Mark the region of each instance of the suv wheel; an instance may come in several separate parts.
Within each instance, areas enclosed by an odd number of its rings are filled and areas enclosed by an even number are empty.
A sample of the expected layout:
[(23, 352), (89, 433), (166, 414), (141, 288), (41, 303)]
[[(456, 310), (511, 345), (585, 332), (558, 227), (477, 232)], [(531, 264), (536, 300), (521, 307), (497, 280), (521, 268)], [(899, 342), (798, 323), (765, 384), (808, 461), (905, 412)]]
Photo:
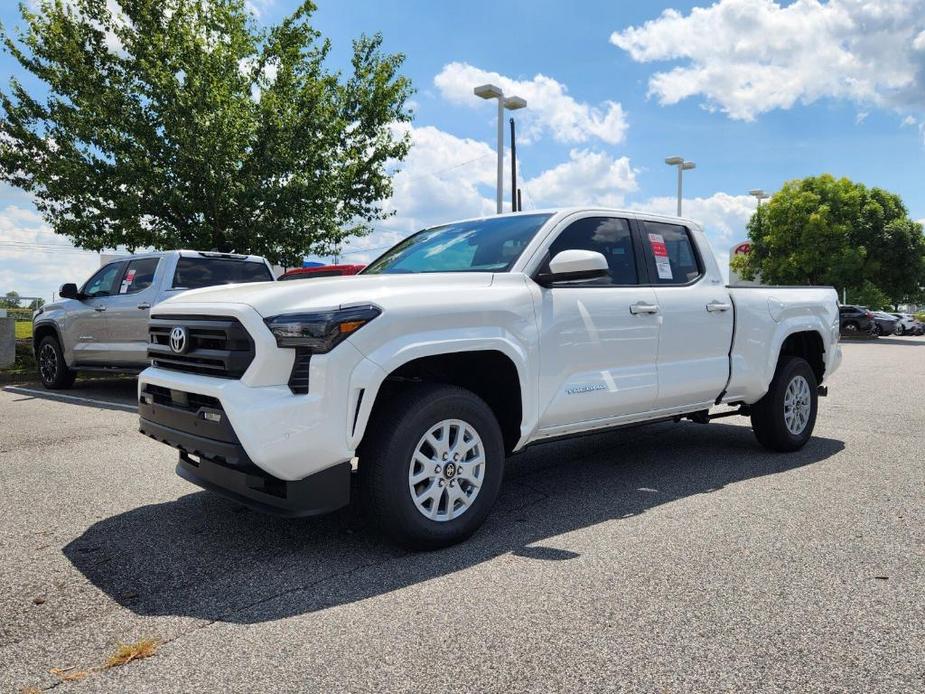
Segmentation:
[(399, 544), (414, 549), (436, 549), (457, 543), (471, 536), (484, 521), (497, 497), (503, 476), (505, 457), (500, 427), (487, 404), (471, 392), (454, 386), (422, 384), (399, 390), (371, 423), (359, 452), (359, 478), (367, 511), (374, 525)]
[(40, 342), (37, 355), (39, 372), (44, 387), (48, 389), (66, 389), (72, 386), (76, 377), (76, 373), (67, 367), (61, 347), (56, 337), (52, 336), (46, 336)]
[(754, 433), (761, 444), (772, 450), (785, 452), (798, 450), (808, 441), (812, 434), (816, 418), (818, 394), (815, 374), (807, 361), (799, 357), (783, 357), (779, 362), (775, 375), (765, 396), (752, 407), (751, 420)]

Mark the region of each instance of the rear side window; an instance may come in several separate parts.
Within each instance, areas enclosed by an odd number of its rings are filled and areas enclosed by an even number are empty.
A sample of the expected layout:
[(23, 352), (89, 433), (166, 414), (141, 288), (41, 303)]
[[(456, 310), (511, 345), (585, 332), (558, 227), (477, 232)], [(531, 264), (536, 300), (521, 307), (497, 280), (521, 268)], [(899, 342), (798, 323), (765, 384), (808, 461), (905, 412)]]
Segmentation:
[(273, 279), (265, 263), (224, 258), (180, 257), (172, 284), (172, 288), (192, 289), (218, 285), (269, 281)]
[(594, 283), (615, 286), (638, 284), (638, 274), (635, 262), (631, 232), (627, 220), (619, 218), (601, 217), (592, 217), (579, 220), (573, 223), (560, 233), (550, 246), (547, 260), (540, 272), (548, 272), (549, 261), (557, 254), (565, 250), (588, 250), (601, 253), (607, 261), (609, 269), (609, 282)]
[(697, 279), (703, 273), (689, 230), (683, 226), (658, 222), (643, 221), (644, 238), (646, 242), (646, 255), (651, 265), (653, 282), (657, 284), (686, 284)]
[(122, 277), (119, 289), (119, 294), (132, 294), (140, 292), (150, 287), (153, 283), (155, 272), (157, 268), (159, 260), (158, 258), (146, 258), (144, 259), (132, 260), (128, 264)]

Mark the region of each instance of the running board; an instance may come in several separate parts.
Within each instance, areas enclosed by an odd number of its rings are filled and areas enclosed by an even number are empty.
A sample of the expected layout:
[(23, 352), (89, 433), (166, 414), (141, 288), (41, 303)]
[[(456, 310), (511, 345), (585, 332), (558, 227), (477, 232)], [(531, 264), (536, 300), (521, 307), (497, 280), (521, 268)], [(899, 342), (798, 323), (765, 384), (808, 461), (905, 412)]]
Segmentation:
[(708, 410), (701, 410), (689, 414), (676, 417), (674, 421), (680, 422), (683, 418), (699, 424), (706, 424), (715, 419), (736, 416), (748, 416), (750, 413), (748, 406), (743, 404), (734, 410), (729, 410), (711, 414)]

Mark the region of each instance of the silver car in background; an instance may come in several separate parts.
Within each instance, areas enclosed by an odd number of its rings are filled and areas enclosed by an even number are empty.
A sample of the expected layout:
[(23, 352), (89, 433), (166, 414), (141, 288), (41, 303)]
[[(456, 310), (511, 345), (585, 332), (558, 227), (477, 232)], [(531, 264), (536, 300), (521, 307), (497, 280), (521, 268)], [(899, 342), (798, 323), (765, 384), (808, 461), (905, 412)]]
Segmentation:
[(263, 257), (225, 253), (180, 250), (128, 256), (106, 263), (79, 288), (73, 283), (63, 284), (59, 292), (60, 299), (39, 309), (33, 316), (33, 346), (42, 382), (47, 389), (63, 389), (72, 385), (77, 372), (92, 371), (139, 372), (148, 365), (148, 321), (151, 307), (164, 299), (186, 290), (217, 285), (275, 281), (272, 268)]

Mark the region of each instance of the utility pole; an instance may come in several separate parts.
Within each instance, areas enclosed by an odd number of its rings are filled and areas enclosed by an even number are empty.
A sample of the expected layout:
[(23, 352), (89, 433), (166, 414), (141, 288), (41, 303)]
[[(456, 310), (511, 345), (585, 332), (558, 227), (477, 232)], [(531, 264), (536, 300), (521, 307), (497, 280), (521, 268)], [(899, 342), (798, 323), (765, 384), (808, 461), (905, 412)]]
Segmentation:
[(511, 175), (512, 212), (518, 212), (517, 193), (517, 167), (516, 150), (515, 123), (514, 119), (510, 117), (511, 151), (512, 155), (511, 170)]

